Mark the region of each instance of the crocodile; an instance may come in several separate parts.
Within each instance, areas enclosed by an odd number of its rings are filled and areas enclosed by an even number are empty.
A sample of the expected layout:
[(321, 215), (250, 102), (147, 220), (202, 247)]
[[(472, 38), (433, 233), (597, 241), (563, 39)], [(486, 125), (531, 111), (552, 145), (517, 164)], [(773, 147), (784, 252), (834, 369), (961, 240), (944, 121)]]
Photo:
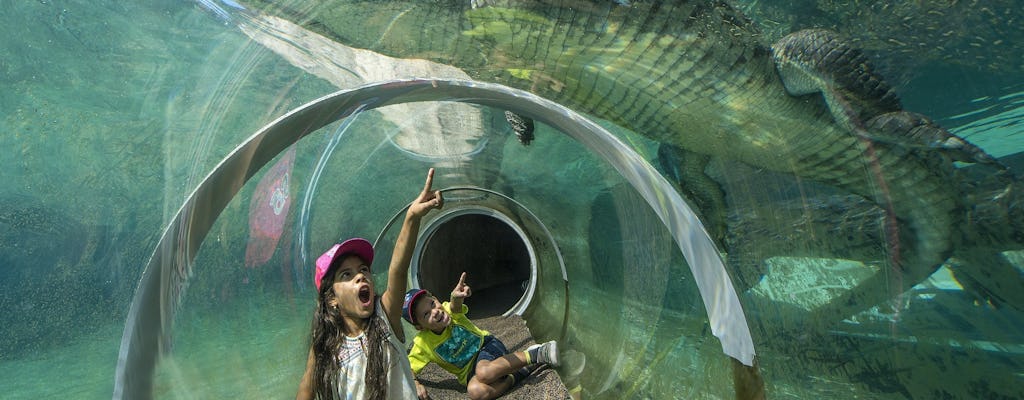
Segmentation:
[[(273, 12), (283, 13), (344, 44), (402, 58), (421, 58), (458, 67), (475, 79), (523, 89), (646, 136), (689, 161), (676, 171), (684, 192), (690, 182), (707, 182), (700, 166), (712, 159), (723, 159), (825, 185), (866, 200), (880, 211), (885, 269), (815, 312), (806, 320), (833, 323), (867, 307), (884, 303), (927, 278), (966, 240), (960, 229), (978, 203), (991, 200), (972, 191), (954, 166), (955, 161), (988, 165), (1005, 191), (1012, 191), (1013, 179), (985, 153), (919, 115), (903, 110), (896, 92), (873, 70), (864, 56), (824, 30), (794, 32), (773, 45), (766, 43), (756, 24), (725, 2), (672, 0), (619, 2), (567, 0), (561, 1), (360, 1), (334, 0), (299, 9), (275, 6)], [(706, 199), (703, 214), (722, 243), (724, 195), (710, 185), (706, 191), (689, 195)]]

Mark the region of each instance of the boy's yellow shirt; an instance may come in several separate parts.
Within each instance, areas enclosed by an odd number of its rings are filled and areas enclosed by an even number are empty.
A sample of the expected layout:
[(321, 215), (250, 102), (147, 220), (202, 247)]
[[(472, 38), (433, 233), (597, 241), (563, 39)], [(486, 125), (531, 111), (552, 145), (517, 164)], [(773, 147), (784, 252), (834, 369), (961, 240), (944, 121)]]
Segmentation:
[(470, 369), (475, 365), (474, 361), (482, 346), (484, 337), (490, 335), (488, 331), (480, 329), (467, 318), (468, 307), (464, 303), (459, 313), (453, 313), (450, 309), (450, 302), (443, 302), (441, 308), (451, 316), (452, 322), (440, 335), (425, 329), (418, 332), (414, 340), (409, 355), (409, 360), (414, 374), (418, 374), (429, 362), (434, 362), (457, 377), (461, 385), (467, 385)]

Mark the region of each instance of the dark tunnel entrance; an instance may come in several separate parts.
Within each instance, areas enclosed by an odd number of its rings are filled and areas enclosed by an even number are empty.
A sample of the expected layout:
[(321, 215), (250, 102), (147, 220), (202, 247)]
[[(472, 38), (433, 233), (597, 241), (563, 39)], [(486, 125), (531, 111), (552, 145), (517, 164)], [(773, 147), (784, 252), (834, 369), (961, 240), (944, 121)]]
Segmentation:
[(422, 245), (419, 250), (413, 273), (420, 287), (428, 290), (441, 301), (447, 301), (462, 272), (467, 272), (467, 283), (473, 292), (465, 302), (469, 309), (468, 317), (481, 318), (499, 315), (520, 314), (532, 297), (533, 284), (536, 274), (536, 261), (524, 233), (506, 217), (491, 210), (467, 209), (449, 213), (434, 220), (424, 230)]

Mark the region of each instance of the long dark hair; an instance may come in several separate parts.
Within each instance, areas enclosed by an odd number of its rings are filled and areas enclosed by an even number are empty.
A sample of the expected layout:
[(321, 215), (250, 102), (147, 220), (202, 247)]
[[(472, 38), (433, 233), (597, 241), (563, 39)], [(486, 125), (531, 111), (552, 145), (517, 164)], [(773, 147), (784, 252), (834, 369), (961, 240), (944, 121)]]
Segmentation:
[[(312, 331), (311, 346), (315, 360), (312, 383), (314, 396), (322, 400), (333, 399), (338, 375), (341, 367), (338, 358), (339, 353), (347, 335), (340, 311), (330, 305), (335, 296), (332, 286), (334, 265), (332, 265), (325, 278), (318, 293), (318, 299), (312, 322)], [(367, 365), (364, 377), (368, 398), (372, 400), (382, 400), (387, 398), (387, 373), (385, 363), (388, 330), (384, 325), (384, 318), (377, 315), (377, 299), (374, 298), (374, 310), (370, 317), (367, 329), (365, 333)]]

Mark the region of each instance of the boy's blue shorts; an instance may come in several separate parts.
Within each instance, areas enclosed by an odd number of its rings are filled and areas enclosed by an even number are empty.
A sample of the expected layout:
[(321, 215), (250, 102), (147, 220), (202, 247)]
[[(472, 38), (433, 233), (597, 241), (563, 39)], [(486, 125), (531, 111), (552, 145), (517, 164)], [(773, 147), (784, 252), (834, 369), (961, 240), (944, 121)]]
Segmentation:
[(491, 361), (501, 357), (508, 353), (508, 351), (504, 344), (498, 339), (492, 335), (487, 335), (484, 339), (481, 349), (474, 362), (474, 366), (469, 371), (468, 379), (471, 379), (475, 374), (476, 363), (482, 360), (486, 360)]

